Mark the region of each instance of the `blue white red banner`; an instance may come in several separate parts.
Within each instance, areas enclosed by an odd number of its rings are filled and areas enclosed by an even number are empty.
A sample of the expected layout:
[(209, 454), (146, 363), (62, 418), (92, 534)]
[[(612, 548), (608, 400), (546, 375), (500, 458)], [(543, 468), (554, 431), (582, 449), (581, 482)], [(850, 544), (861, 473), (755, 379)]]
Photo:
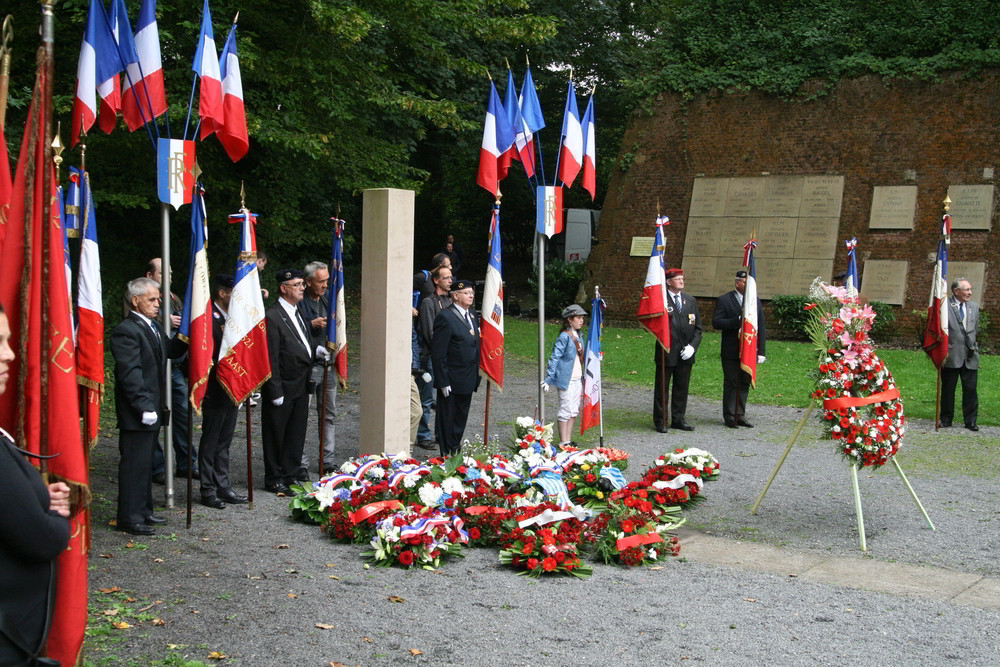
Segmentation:
[(603, 325), (603, 311), (605, 304), (603, 299), (597, 297), (592, 300), (591, 318), (588, 329), (588, 334), (584, 366), (583, 389), (580, 431), (581, 435), (588, 429), (601, 423), (601, 394), (602, 390), (601, 377), (601, 363), (603, 356), (601, 348), (601, 333)]
[(157, 176), (158, 196), (160, 201), (170, 205), (177, 209), (184, 204), (191, 203), (195, 181), (194, 169), (195, 165), (195, 142), (176, 139), (159, 138), (157, 142)]
[(505, 341), (502, 248), (500, 225), (499, 203), (494, 203), (490, 228), (490, 246), (482, 305), (481, 337), (480, 342), (480, 368), (487, 378), (502, 390), (504, 382), (504, 345)]
[(191, 212), (191, 235), (188, 278), (179, 330), (179, 336), (188, 342), (188, 364), (189, 398), (191, 404), (199, 414), (213, 361), (214, 342), (213, 338), (211, 293), (207, 255), (207, 232), (204, 191), (199, 183)]
[(348, 378), (348, 353), (346, 329), (345, 287), (344, 280), (343, 253), (343, 244), (344, 220), (333, 218), (334, 228), (332, 234), (332, 256), (330, 268), (331, 288), (331, 297), (328, 304), (327, 325), (327, 346), (333, 356), (335, 370), (341, 387), (346, 387)]
[(536, 232), (544, 234), (549, 238), (563, 230), (563, 188), (559, 186), (541, 186), (536, 189)]

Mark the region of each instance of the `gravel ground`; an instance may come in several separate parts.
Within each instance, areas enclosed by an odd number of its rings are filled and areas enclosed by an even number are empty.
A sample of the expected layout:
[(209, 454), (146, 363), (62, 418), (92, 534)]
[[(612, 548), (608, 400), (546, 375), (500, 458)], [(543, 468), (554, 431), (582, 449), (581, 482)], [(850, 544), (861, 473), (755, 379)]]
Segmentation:
[[(185, 486), (178, 483), (176, 508), (162, 510), (171, 523), (154, 538), (131, 538), (111, 528), (117, 491), (117, 433), (111, 430), (93, 454), (94, 533), (91, 569), (92, 606), (101, 610), (128, 594), (127, 609), (150, 608), (126, 630), (99, 629), (85, 652), (91, 664), (145, 664), (168, 657), (207, 661), (210, 651), (220, 651), (229, 665), (385, 665), (407, 663), (446, 665), (594, 665), (644, 661), (659, 664), (687, 659), (712, 664), (998, 664), (1000, 612), (819, 584), (778, 575), (683, 561), (683, 556), (659, 569), (626, 569), (596, 564), (591, 579), (526, 579), (498, 565), (495, 549), (474, 549), (435, 572), (363, 567), (359, 546), (333, 544), (315, 527), (291, 521), (286, 500), (263, 492), (258, 432), (254, 437), (255, 505), (214, 510), (195, 504), (193, 529), (184, 529)], [(722, 463), (722, 478), (705, 486), (705, 501), (688, 512), (689, 526), (712, 535), (834, 555), (927, 565), (998, 577), (1000, 511), (992, 479), (971, 474), (944, 479), (910, 470), (910, 480), (938, 530), (931, 532), (893, 470), (860, 474), (869, 552), (860, 554), (848, 468), (819, 437), (819, 420), (813, 415), (755, 517), (748, 513), (803, 412), (797, 409), (750, 405), (748, 417), (758, 428), (726, 430), (718, 403), (692, 398), (687, 415), (696, 432), (659, 434), (651, 429), (651, 390), (606, 385), (605, 406), (624, 427), (609, 433), (605, 443), (630, 451), (629, 479), (635, 479), (656, 456), (673, 447), (694, 446), (712, 451)], [(535, 366), (508, 360), (506, 391), (494, 394), (490, 430), (508, 438), (512, 418), (535, 410)], [(906, 467), (906, 449), (948, 447), (950, 438), (996, 448), (1000, 429), (986, 427), (974, 435), (956, 431), (935, 437), (932, 424), (913, 422), (899, 461)], [(354, 367), (351, 386), (343, 396), (337, 438), (358, 450), (358, 370)], [(241, 423), (233, 450), (233, 479), (238, 492), (246, 488), (245, 432)], [(467, 436), (482, 432), (484, 390), (474, 400)], [(557, 398), (547, 397), (547, 416), (555, 415)], [(123, 593), (98, 594), (117, 585)]]

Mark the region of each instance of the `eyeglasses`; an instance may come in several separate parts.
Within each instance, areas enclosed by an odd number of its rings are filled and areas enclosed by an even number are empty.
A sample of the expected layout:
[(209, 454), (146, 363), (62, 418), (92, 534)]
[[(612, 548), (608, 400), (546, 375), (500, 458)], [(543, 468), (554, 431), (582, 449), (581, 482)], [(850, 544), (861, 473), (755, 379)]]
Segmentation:
[(305, 284), (301, 279), (300, 281), (288, 282), (284, 284), (295, 289), (299, 289), (304, 288)]

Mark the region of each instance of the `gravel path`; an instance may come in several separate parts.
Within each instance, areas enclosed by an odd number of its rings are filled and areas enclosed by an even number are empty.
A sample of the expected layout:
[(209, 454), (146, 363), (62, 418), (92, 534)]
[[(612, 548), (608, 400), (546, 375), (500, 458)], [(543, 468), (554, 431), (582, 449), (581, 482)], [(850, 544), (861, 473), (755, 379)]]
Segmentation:
[[(262, 492), (259, 443), (255, 450), (256, 506), (213, 510), (196, 504), (193, 529), (184, 529), (185, 485), (178, 484), (176, 509), (162, 511), (171, 522), (156, 538), (131, 538), (108, 527), (116, 501), (117, 433), (110, 431), (93, 454), (94, 536), (91, 566), (92, 605), (101, 610), (128, 594), (127, 611), (151, 607), (128, 628), (88, 641), (87, 658), (93, 664), (144, 664), (170, 656), (206, 661), (210, 651), (222, 652), (230, 665), (384, 665), (410, 663), (445, 665), (598, 665), (642, 661), (659, 664), (685, 659), (711, 664), (998, 664), (1000, 612), (815, 583), (781, 575), (674, 559), (660, 569), (627, 569), (596, 564), (591, 579), (526, 579), (498, 565), (495, 549), (467, 549), (465, 559), (446, 562), (438, 573), (363, 567), (359, 546), (333, 544), (316, 528), (291, 521), (285, 499)], [(997, 577), (1000, 513), (992, 475), (937, 476), (908, 469), (910, 480), (938, 530), (930, 531), (897, 476), (890, 470), (860, 475), (869, 552), (859, 553), (848, 468), (819, 437), (819, 420), (813, 415), (755, 517), (748, 513), (800, 418), (801, 409), (750, 405), (748, 417), (758, 428), (726, 430), (717, 403), (692, 398), (687, 415), (697, 431), (662, 435), (651, 430), (650, 389), (606, 385), (605, 407), (622, 428), (609, 433), (605, 443), (631, 452), (630, 480), (667, 448), (695, 446), (713, 451), (722, 464), (721, 480), (706, 485), (704, 501), (687, 513), (690, 526), (705, 534), (833, 556), (927, 565)], [(512, 417), (533, 413), (536, 383), (534, 365), (507, 360), (507, 390), (494, 394), (490, 430), (508, 438)], [(999, 451), (1000, 429), (984, 427), (977, 435), (954, 431), (936, 437), (932, 424), (913, 422), (899, 461), (907, 468), (907, 449), (926, 452), (958, 442)], [(358, 371), (356, 367), (339, 415), (338, 442), (358, 445)], [(233, 477), (237, 490), (246, 489), (245, 432), (241, 424), (233, 451)], [(481, 432), (484, 391), (474, 401), (467, 436)], [(548, 396), (547, 415), (555, 415), (557, 398)], [(97, 594), (116, 585), (122, 593)]]

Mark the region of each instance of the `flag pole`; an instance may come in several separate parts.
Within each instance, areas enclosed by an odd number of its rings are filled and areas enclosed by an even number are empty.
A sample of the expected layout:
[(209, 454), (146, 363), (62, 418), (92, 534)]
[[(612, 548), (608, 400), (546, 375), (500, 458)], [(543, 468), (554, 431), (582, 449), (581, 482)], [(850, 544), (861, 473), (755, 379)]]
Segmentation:
[(545, 259), (546, 235), (535, 230), (538, 241), (538, 325), (538, 368), (537, 375), (538, 383), (537, 387), (538, 397), (538, 421), (544, 424), (545, 414), (544, 392), (541, 386), (545, 378), (545, 334), (544, 330), (545, 316), (545, 273), (544, 269)]
[(188, 441), (187, 456), (187, 490), (186, 513), (186, 528), (190, 529), (192, 525), (192, 519), (193, 469), (193, 405), (189, 405), (187, 411), (187, 421), (186, 425)]
[(252, 405), (251, 400), (249, 396), (245, 402), (246, 422), (247, 467), (248, 510), (253, 510), (253, 492), (254, 486), (253, 482), (252, 461), (252, 420), (251, 416), (252, 410)]
[[(941, 399), (942, 369), (944, 361), (936, 365), (936, 394), (935, 417), (935, 431), (940, 431)], [(946, 245), (950, 247), (950, 223), (942, 225), (942, 231)], [(948, 218), (951, 202), (950, 195), (947, 195), (943, 201), (944, 216)], [(947, 276), (946, 273), (941, 278), (945, 283), (947, 288)], [(945, 296), (946, 301), (948, 296)]]
[[(601, 399), (599, 403), (599, 446), (604, 447), (603, 412), (603, 382), (602, 380), (601, 393)], [(600, 308), (601, 298), (599, 292), (599, 286), (595, 285), (595, 303), (598, 304), (598, 308)], [(598, 357), (598, 362), (599, 368), (602, 363), (601, 354)], [(591, 315), (591, 322), (593, 322), (593, 312)], [(600, 336), (600, 331), (598, 331), (598, 335)], [(602, 325), (603, 323), (603, 316), (602, 318)], [(603, 372), (601, 376), (603, 378)]]
[[(169, 339), (171, 330), (170, 291), (170, 216), (169, 205), (161, 202), (160, 208), (161, 218), (161, 304), (162, 324), (165, 336)], [(164, 440), (163, 444), (165, 473), (165, 504), (167, 508), (173, 508), (175, 495), (174, 482), (174, 474), (175, 464), (172, 443), (173, 422), (171, 420), (164, 430)], [(161, 388), (165, 399), (165, 404), (168, 416), (172, 408), (172, 362), (168, 357), (165, 368), (164, 384)]]
[(484, 429), (483, 436), (484, 445), (489, 442), (489, 419), (492, 383), (487, 377), (487, 383), (485, 401)]
[[(42, 254), (42, 294), (48, 294), (48, 287), (51, 278), (49, 261), (51, 212), (52, 171), (48, 165), (49, 159), (54, 159), (53, 131), (52, 126), (54, 58), (54, 8), (55, 0), (42, 0), (42, 38), (44, 53), (43, 67), (44, 71), (42, 95), (42, 104), (44, 120), (44, 148), (45, 156), (43, 178), (43, 196), (41, 248)], [(41, 312), (41, 359), (40, 372), (41, 402), (42, 406), (49, 406), (48, 371), (51, 343), (49, 335), (49, 319), (47, 308), (42, 307)], [(40, 427), (40, 440), (39, 453), (44, 456), (49, 454), (48, 429), (47, 422)], [(48, 483), (47, 460), (43, 458), (40, 462), (43, 480)], [(43, 410), (43, 416), (47, 418), (50, 416)]]
[(10, 69), (12, 56), (11, 53), (11, 46), (13, 39), (13, 15), (7, 15), (3, 21), (2, 32), (2, 38), (0, 38), (0, 128), (4, 127), (8, 101), (9, 81)]

